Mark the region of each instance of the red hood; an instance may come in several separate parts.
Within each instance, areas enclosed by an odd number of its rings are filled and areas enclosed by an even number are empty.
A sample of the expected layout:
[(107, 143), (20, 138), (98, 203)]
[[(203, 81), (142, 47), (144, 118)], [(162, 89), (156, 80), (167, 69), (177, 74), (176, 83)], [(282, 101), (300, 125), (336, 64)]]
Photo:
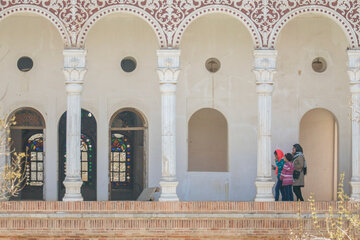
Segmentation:
[(278, 157), (278, 161), (280, 161), (284, 156), (284, 154), (281, 150), (277, 149), (274, 151), (276, 152)]

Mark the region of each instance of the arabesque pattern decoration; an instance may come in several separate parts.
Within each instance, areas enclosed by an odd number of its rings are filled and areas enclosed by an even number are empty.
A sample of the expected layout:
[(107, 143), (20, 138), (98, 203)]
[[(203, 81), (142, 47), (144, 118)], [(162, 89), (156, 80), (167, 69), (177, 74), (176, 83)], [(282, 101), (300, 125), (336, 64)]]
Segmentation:
[(288, 21), (301, 14), (311, 12), (325, 15), (331, 18), (341, 26), (346, 34), (351, 48), (360, 48), (360, 0), (354, 0), (0, 0), (0, 20), (12, 14), (20, 12), (31, 12), (42, 15), (50, 20), (59, 31), (67, 48), (81, 48), (85, 46), (87, 33), (98, 20), (109, 14), (117, 12), (127, 12), (139, 16), (149, 23), (156, 33), (161, 48), (171, 47), (175, 48), (180, 46), (182, 34), (192, 21), (205, 14), (217, 12), (232, 15), (246, 25), (253, 38), (255, 48), (267, 48), (274, 49), (277, 38), (282, 28)]

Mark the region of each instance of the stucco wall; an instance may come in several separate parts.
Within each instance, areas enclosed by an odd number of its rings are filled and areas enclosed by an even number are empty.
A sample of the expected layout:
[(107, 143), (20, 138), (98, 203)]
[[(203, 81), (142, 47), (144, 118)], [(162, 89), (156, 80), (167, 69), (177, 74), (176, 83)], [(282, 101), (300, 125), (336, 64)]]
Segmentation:
[[(181, 44), (181, 71), (177, 93), (177, 174), (179, 182), (178, 193), (181, 200), (253, 200), (255, 196), (257, 138), (257, 97), (255, 87), (255, 76), (252, 72), (254, 46), (248, 30), (237, 20), (229, 16), (214, 14), (201, 17), (193, 22), (185, 32)], [(156, 72), (157, 62), (156, 52), (159, 48), (155, 33), (142, 19), (129, 14), (114, 14), (101, 19), (90, 31), (86, 42), (88, 71), (86, 75), (81, 106), (94, 114), (98, 125), (97, 170), (98, 200), (106, 200), (108, 196), (108, 162), (109, 122), (113, 114), (121, 108), (133, 107), (143, 114), (148, 124), (145, 149), (148, 173), (147, 186), (157, 186), (161, 175), (161, 140), (160, 91)], [(296, 18), (288, 23), (281, 33), (277, 44), (278, 60), (273, 101), (272, 146), (288, 152), (293, 144), (299, 141), (299, 126), (302, 116), (310, 109), (321, 107), (330, 110), (337, 119), (339, 128), (339, 172), (345, 172), (348, 180), (350, 176), (351, 161), (349, 103), (348, 77), (346, 73), (346, 57), (347, 40), (340, 27), (327, 18), (307, 15)], [(41, 112), (46, 122), (45, 134), (46, 138), (45, 193), (46, 200), (56, 200), (57, 190), (57, 130), (58, 120), (66, 108), (66, 96), (62, 71), (63, 61), (63, 44), (59, 34), (49, 21), (39, 16), (23, 14), (11, 16), (0, 22), (0, 96), (3, 115), (21, 107), (31, 106)], [(228, 123), (228, 172), (188, 172), (187, 151), (188, 121), (193, 113), (204, 107), (216, 108), (224, 115)], [(21, 73), (16, 66), (17, 59), (22, 56), (31, 56), (34, 61), (34, 67), (29, 73)], [(122, 72), (119, 61), (126, 56), (133, 56), (137, 61), (137, 69), (131, 73)], [(328, 70), (322, 74), (314, 73), (311, 67), (311, 61), (318, 56), (324, 57), (328, 64)], [(218, 58), (222, 65), (218, 73), (212, 74), (205, 69), (205, 61), (212, 56)], [(345, 184), (346, 192), (350, 188)]]
[[(338, 139), (339, 147), (338, 156), (339, 162), (338, 173), (345, 172), (347, 183), (351, 176), (351, 139), (350, 102), (349, 79), (347, 73), (347, 55), (346, 50), (348, 46), (348, 42), (342, 29), (333, 21), (325, 17), (309, 14), (295, 18), (286, 25), (280, 34), (277, 46), (278, 54), (277, 73), (275, 76), (275, 90), (273, 96), (273, 138), (272, 145), (289, 153), (293, 144), (299, 141), (299, 132), (300, 122), (305, 113), (314, 108), (323, 108), (328, 110), (333, 113), (338, 123)], [(311, 63), (315, 57), (323, 57), (327, 62), (327, 70), (322, 73), (317, 73), (312, 70)], [(349, 185), (345, 184), (345, 189), (349, 193)], [(307, 182), (305, 181), (305, 185), (314, 183)], [(303, 150), (306, 158), (306, 149)], [(311, 171), (317, 170), (309, 169)]]

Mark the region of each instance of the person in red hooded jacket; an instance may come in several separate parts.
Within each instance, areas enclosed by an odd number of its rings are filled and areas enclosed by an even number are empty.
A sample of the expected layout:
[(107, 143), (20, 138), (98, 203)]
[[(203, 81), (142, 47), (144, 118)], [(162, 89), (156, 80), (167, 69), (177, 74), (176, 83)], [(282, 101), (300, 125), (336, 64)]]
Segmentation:
[(281, 150), (277, 149), (276, 149), (274, 153), (275, 158), (275, 162), (276, 166), (272, 165), (274, 171), (275, 169), (275, 174), (277, 177), (277, 182), (275, 188), (275, 201), (279, 201), (280, 195), (281, 192), (282, 201), (286, 200), (285, 199), (285, 194), (284, 189), (282, 185), (282, 181), (280, 180), (280, 176), (285, 162), (283, 158), (284, 158), (284, 154)]

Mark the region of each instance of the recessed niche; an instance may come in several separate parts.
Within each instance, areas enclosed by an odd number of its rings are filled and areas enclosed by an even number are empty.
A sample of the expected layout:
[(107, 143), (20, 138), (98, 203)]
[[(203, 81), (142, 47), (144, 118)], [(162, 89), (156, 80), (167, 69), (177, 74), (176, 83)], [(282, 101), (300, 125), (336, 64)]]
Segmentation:
[(31, 70), (33, 66), (33, 62), (31, 58), (29, 57), (21, 57), (17, 62), (17, 66), (19, 70), (23, 72), (27, 72)]
[(324, 58), (320, 57), (315, 58), (312, 62), (312, 68), (315, 72), (320, 73), (324, 72), (327, 68), (327, 64)]
[(123, 70), (124, 71), (129, 73), (134, 71), (135, 70), (137, 65), (136, 60), (132, 57), (125, 57), (121, 62), (121, 67)]
[(218, 59), (214, 58), (210, 58), (206, 61), (205, 66), (206, 68), (209, 72), (214, 73), (218, 71), (220, 69), (221, 65), (220, 61)]

